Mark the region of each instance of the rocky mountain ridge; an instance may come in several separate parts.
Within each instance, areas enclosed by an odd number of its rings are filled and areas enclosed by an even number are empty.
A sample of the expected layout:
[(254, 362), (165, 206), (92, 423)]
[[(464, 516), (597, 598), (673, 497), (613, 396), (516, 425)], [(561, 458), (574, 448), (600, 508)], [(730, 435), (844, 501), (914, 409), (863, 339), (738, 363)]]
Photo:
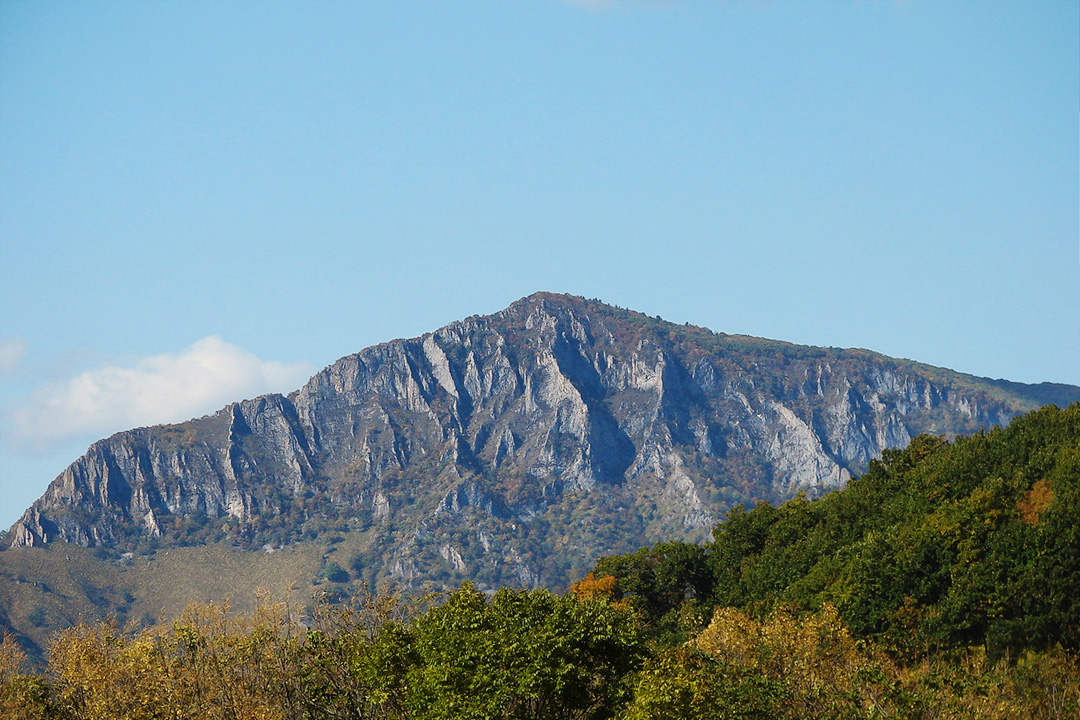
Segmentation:
[(326, 536), (355, 537), (360, 550), (349, 564), (356, 578), (370, 584), (450, 585), (468, 578), (482, 587), (563, 585), (605, 552), (622, 552), (663, 539), (701, 540), (732, 504), (816, 494), (841, 486), (884, 449), (902, 447), (917, 433), (956, 434), (997, 425), (1049, 401), (1063, 405), (1080, 398), (1080, 388), (991, 381), (862, 351), (806, 347), (678, 325), (583, 298), (538, 292), (493, 315), (470, 317), (418, 338), (388, 342), (340, 359), (290, 395), (269, 395), (232, 404), (214, 415), (179, 424), (130, 430), (97, 442), (59, 476), (5, 536), (8, 546), (37, 546), (59, 539), (80, 545), (130, 551), (222, 540), (257, 550)]

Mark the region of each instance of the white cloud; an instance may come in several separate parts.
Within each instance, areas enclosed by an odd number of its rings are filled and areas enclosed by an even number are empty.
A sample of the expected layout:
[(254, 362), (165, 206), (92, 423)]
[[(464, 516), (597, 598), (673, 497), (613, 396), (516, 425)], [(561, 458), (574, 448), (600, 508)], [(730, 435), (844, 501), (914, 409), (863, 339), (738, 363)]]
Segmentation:
[(287, 364), (261, 360), (251, 353), (211, 335), (176, 354), (164, 354), (141, 359), (132, 368), (112, 365), (90, 370), (68, 380), (42, 386), (7, 415), (8, 437), (17, 450), (42, 452), (74, 438), (90, 436), (95, 438), (135, 427), (182, 421), (215, 411), (230, 402), (270, 392), (285, 392), (296, 388), (312, 373), (308, 363)]
[(13, 372), (20, 366), (25, 355), (28, 347), (26, 340), (21, 338), (8, 338), (4, 339), (0, 339), (0, 374), (8, 374)]

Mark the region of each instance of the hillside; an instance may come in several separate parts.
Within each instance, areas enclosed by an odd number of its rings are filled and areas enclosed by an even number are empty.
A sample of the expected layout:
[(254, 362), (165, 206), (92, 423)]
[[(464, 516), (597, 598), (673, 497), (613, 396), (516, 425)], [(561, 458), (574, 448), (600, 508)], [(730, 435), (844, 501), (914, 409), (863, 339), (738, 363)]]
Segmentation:
[(714, 540), (701, 546), (670, 543), (600, 560), (594, 575), (614, 575), (617, 595), (631, 597), (657, 627), (675, 626), (688, 601), (707, 617), (715, 606), (760, 613), (780, 607), (810, 610), (832, 603), (855, 636), (874, 640), (897, 656), (919, 658), (929, 652), (985, 646), (993, 657), (1061, 646), (1076, 652), (1080, 645), (1080, 402), (1063, 410), (1049, 406), (1016, 419), (1007, 427), (958, 438), (953, 444), (931, 436), (918, 436), (905, 450), (889, 450), (846, 488), (810, 502), (801, 496), (777, 507), (762, 504), (750, 510), (737, 508), (714, 531)]
[(1064, 410), (1049, 406), (1016, 419), (1008, 426), (947, 442), (923, 434), (902, 450), (890, 450), (849, 486), (812, 501), (800, 496), (780, 505), (734, 510), (705, 546), (672, 542), (601, 560), (596, 569), (561, 597), (543, 589), (482, 593), (467, 584), (440, 597), (413, 603), (385, 596), (362, 596), (337, 605), (318, 605), (296, 614), (296, 606), (265, 604), (240, 616), (216, 604), (190, 606), (174, 623), (122, 634), (107, 622), (72, 627), (52, 642), (46, 672), (31, 674), (10, 637), (0, 642), (0, 714), (17, 719), (152, 718), (429, 718), (622, 718), (626, 720), (846, 720), (857, 718), (983, 720), (1076, 718), (1080, 703), (1077, 623), (1080, 589), (1080, 402)]
[[(338, 360), (294, 393), (251, 398), (186, 423), (129, 430), (98, 442), (59, 476), (6, 535), (0, 562), (0, 608), (5, 624), (40, 642), (48, 629), (68, 621), (59, 608), (81, 606), (90, 614), (118, 611), (132, 622), (176, 614), (183, 598), (214, 598), (221, 587), (204, 563), (238, 566), (228, 585), (236, 602), (251, 603), (258, 586), (301, 596), (317, 589), (344, 595), (358, 588), (447, 589), (468, 580), (484, 591), (506, 586), (565, 588), (603, 556), (666, 540), (703, 542), (727, 510), (738, 503), (781, 502), (802, 491), (810, 498), (843, 486), (887, 448), (901, 448), (920, 433), (951, 436), (1001, 424), (1046, 402), (1080, 400), (1080, 387), (995, 382), (861, 350), (807, 347), (676, 324), (582, 298), (538, 292), (493, 315), (470, 317), (418, 338), (384, 343)], [(38, 586), (64, 588), (68, 553), (50, 547), (58, 543), (94, 549), (77, 575), (114, 591), (73, 590), (62, 598)], [(170, 592), (160, 592), (153, 580), (168, 563)], [(27, 608), (57, 607), (30, 618)]]

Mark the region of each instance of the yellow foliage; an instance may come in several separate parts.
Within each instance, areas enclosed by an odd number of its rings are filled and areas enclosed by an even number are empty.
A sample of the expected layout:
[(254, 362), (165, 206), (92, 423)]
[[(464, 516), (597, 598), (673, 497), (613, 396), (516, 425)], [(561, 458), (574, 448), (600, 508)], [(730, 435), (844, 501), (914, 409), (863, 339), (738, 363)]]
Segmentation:
[(799, 615), (783, 608), (765, 620), (758, 620), (734, 608), (718, 608), (709, 626), (695, 640), (698, 648), (718, 659), (746, 670), (760, 673), (770, 680), (784, 686), (791, 696), (789, 707), (792, 717), (824, 717), (847, 711), (881, 712), (880, 702), (886, 691), (878, 680), (893, 669), (882, 653), (872, 652), (855, 641), (833, 605), (828, 604), (816, 613)]
[(46, 716), (48, 705), (48, 688), (41, 678), (25, 674), (27, 663), (27, 657), (12, 634), (4, 632), (0, 645), (0, 716), (6, 720), (41, 720)]
[(207, 605), (191, 607), (170, 629), (142, 631), (130, 639), (120, 637), (110, 625), (79, 626), (65, 630), (51, 648), (50, 669), (56, 676), (60, 700), (79, 718), (114, 718), (118, 720), (219, 720), (283, 720), (288, 716), (277, 695), (279, 650), (283, 640), (280, 623), (269, 622), (265, 614), (256, 623), (232, 617), (225, 606)]
[(928, 720), (1012, 720), (1019, 717), (1028, 720), (1063, 720), (1080, 717), (1080, 666), (1076, 657), (1059, 649), (1038, 653), (1028, 652), (1014, 664), (1004, 660), (994, 663), (989, 661), (983, 648), (972, 648), (947, 662), (925, 660), (920, 664), (900, 670), (897, 681), (913, 695), (920, 698), (924, 716)]
[[(357, 606), (320, 606), (305, 616), (304, 627), (295, 613), (283, 605), (264, 605), (251, 616), (236, 616), (225, 605), (193, 605), (172, 625), (123, 636), (111, 624), (80, 625), (63, 632), (52, 646), (46, 676), (24, 675), (25, 655), (11, 635), (0, 639), (0, 718), (18, 720), (290, 720), (301, 717), (404, 718), (412, 716), (408, 666), (403, 645), (381, 644), (381, 629), (398, 627), (409, 608), (390, 599), (371, 599)], [(634, 694), (622, 708), (608, 707), (630, 719), (673, 717), (707, 720), (760, 717), (812, 720), (889, 717), (925, 720), (1058, 720), (1080, 717), (1080, 661), (1061, 648), (992, 663), (981, 648), (904, 667), (888, 659), (869, 642), (855, 640), (832, 605), (810, 614), (781, 609), (762, 619), (732, 608), (716, 609), (711, 622), (691, 644), (659, 651), (633, 678)], [(573, 591), (582, 601), (614, 595), (614, 579), (588, 577)]]
[(599, 578), (595, 578), (591, 570), (582, 580), (570, 586), (570, 590), (578, 599), (597, 598), (611, 600), (615, 595), (616, 578), (610, 575), (603, 576)]
[(1041, 513), (1050, 505), (1054, 497), (1052, 489), (1046, 479), (1039, 479), (1034, 485), (1017, 504), (1017, 508), (1026, 524), (1033, 526), (1038, 526)]
[(26, 655), (16, 641), (14, 636), (4, 631), (0, 646), (0, 685), (5, 684), (22, 674), (27, 660)]
[(694, 641), (697, 647), (718, 660), (761, 675), (784, 688), (786, 695), (784, 718), (904, 717), (925, 720), (1061, 720), (1080, 717), (1080, 665), (1076, 657), (1060, 649), (1026, 655), (1014, 663), (1004, 660), (991, 664), (983, 648), (973, 648), (949, 658), (926, 659), (907, 667), (897, 665), (866, 642), (856, 641), (831, 604), (814, 613), (801, 615), (782, 609), (762, 621), (730, 607), (717, 610), (709, 627)]

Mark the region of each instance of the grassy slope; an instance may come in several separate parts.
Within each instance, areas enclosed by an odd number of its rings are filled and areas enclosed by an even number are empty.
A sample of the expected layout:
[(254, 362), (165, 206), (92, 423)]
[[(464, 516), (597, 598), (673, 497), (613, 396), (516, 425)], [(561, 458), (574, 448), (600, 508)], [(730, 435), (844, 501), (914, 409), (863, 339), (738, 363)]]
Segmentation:
[(60, 542), (41, 548), (12, 548), (0, 554), (0, 628), (20, 628), (19, 641), (40, 661), (51, 636), (61, 629), (81, 621), (93, 622), (114, 618), (121, 627), (133, 627), (176, 617), (187, 604), (200, 601), (228, 602), (237, 611), (251, 611), (260, 597), (299, 604), (307, 603), (322, 586), (330, 586), (317, 578), (325, 557), (336, 558), (343, 553), (313, 541), (295, 544), (272, 553), (241, 551), (225, 543), (163, 550), (151, 558), (101, 559), (85, 548)]

